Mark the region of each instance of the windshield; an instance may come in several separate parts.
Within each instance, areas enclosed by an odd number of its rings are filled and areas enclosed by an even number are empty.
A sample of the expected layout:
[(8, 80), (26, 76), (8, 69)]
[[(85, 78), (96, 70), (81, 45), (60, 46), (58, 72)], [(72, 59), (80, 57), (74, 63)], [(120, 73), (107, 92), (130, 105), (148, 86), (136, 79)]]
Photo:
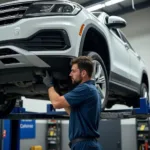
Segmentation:
[(98, 17), (103, 13), (101, 12), (93, 12), (91, 13), (97, 17)]

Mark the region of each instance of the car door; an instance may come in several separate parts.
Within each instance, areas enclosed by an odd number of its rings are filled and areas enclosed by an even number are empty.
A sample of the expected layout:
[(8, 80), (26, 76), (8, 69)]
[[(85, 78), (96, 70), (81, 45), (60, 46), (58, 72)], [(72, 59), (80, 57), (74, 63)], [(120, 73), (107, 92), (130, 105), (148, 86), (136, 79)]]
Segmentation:
[(112, 70), (112, 77), (111, 75), (112, 81), (114, 81), (121, 84), (122, 86), (122, 84), (128, 86), (130, 81), (129, 74), (129, 53), (125, 46), (124, 42), (123, 42), (119, 33), (117, 29), (113, 28), (114, 29), (110, 29), (110, 35), (111, 47), (112, 53), (111, 51), (112, 57), (112, 67), (113, 65)]
[(138, 85), (139, 83), (140, 85), (141, 72), (140, 63), (140, 59), (141, 59), (139, 55), (136, 53), (127, 39), (122, 31), (119, 31), (125, 46), (127, 51), (129, 52), (130, 66), (129, 77), (130, 75), (130, 84), (131, 88), (137, 89)]

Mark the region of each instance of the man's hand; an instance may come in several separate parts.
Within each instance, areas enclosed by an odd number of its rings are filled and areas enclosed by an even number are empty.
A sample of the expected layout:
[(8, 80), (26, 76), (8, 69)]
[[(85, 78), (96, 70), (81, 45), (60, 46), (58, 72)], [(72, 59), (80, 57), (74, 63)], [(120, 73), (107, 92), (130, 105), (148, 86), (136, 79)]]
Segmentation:
[(46, 86), (47, 88), (48, 86), (48, 89), (54, 86), (53, 85), (52, 79), (53, 81), (52, 76), (49, 75), (47, 71), (46, 72), (44, 77), (43, 75), (43, 82)]
[(53, 86), (52, 78), (53, 77), (49, 75), (47, 71), (43, 77), (43, 82), (48, 88), (48, 92), (49, 98), (52, 104), (55, 109), (65, 108), (67, 109), (67, 113), (70, 114), (70, 110), (69, 109), (70, 105), (69, 104), (64, 97), (65, 96), (60, 96), (55, 90)]

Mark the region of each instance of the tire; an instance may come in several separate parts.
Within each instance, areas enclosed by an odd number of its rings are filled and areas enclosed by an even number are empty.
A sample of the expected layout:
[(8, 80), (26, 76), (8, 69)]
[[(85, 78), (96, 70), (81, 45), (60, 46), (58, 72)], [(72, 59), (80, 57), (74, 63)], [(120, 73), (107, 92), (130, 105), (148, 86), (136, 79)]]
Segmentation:
[[(86, 52), (82, 54), (84, 55), (82, 56), (87, 56), (91, 57), (93, 61), (97, 61), (101, 66), (103, 70), (103, 74), (105, 77), (105, 86), (104, 89), (105, 87), (105, 92), (104, 99), (102, 101), (101, 106), (102, 112), (106, 107), (108, 99), (108, 92), (109, 86), (108, 77), (105, 65), (101, 57), (95, 52)], [(101, 83), (100, 85), (97, 81), (99, 80), (96, 80), (96, 85), (100, 86), (101, 90), (102, 88)]]
[[(140, 93), (140, 97), (143, 97), (147, 99), (147, 100), (149, 104), (149, 94), (147, 85), (144, 83), (141, 84)], [(145, 95), (146, 94), (148, 95)]]
[[(134, 103), (133, 107), (135, 108), (139, 108), (140, 106), (140, 98), (147, 98), (147, 102), (149, 103), (149, 94), (147, 85), (145, 83), (141, 83), (140, 88), (140, 92), (138, 97)], [(147, 92), (147, 97), (145, 97), (145, 93), (144, 95), (145, 91)]]
[(5, 117), (9, 115), (12, 111), (15, 106), (16, 102), (16, 99), (7, 100), (5, 96), (1, 93), (0, 92), (1, 101), (2, 99), (4, 103), (0, 104), (0, 117)]
[[(141, 107), (140, 106), (140, 98), (146, 98), (147, 100), (148, 106), (149, 104), (149, 93), (147, 85), (145, 83), (141, 83), (140, 89), (140, 93), (139, 98), (138, 98), (134, 107), (137, 108)], [(147, 119), (148, 117), (143, 116), (145, 117), (139, 116), (141, 117), (137, 117), (137, 119)], [(147, 95), (147, 96), (144, 94), (146, 91)]]
[[(144, 83), (142, 83), (140, 87), (140, 98), (146, 98), (147, 100), (148, 105), (150, 103), (149, 100), (149, 94), (147, 85)], [(140, 100), (139, 102), (139, 108), (140, 106)]]

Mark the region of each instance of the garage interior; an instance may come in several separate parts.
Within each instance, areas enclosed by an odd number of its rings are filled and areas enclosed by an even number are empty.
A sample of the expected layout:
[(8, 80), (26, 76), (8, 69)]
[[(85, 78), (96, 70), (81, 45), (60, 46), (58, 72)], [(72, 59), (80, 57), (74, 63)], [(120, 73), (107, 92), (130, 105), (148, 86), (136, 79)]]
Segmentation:
[[(96, 16), (102, 10), (110, 15), (114, 15), (119, 16), (123, 18), (127, 21), (127, 27), (122, 29), (121, 29), (125, 34), (130, 43), (134, 49), (143, 59), (145, 63), (148, 68), (148, 74), (150, 79), (150, 70), (149, 66), (150, 62), (150, 0), (123, 0), (118, 3), (117, 0), (113, 0), (117, 2), (111, 5), (103, 7), (98, 9), (92, 10)], [(103, 147), (103, 150), (147, 150), (149, 149), (142, 149), (142, 146), (138, 143), (144, 143), (148, 141), (149, 143), (149, 148), (150, 150), (150, 124), (149, 117), (146, 121), (141, 122), (134, 118), (132, 119), (123, 119), (111, 120), (103, 119), (101, 120), (99, 129), (101, 137), (100, 138), (100, 142)], [(42, 150), (69, 150), (68, 143), (69, 143), (68, 136), (68, 128), (69, 120), (46, 120), (22, 120), (21, 124), (26, 123), (33, 126), (32, 130), (25, 129), (27, 127), (16, 129), (21, 131), (21, 135), (19, 140), (20, 144), (19, 150), (29, 150), (33, 146), (37, 146), (42, 147)], [(9, 144), (10, 140), (11, 140), (9, 135), (11, 127), (9, 120), (1, 120), (0, 125), (1, 131), (1, 137), (0, 150), (11, 150), (11, 146)], [(22, 99), (23, 103), (23, 107), (28, 111), (40, 112), (42, 113), (46, 111), (46, 107), (49, 103), (48, 101), (44, 102), (39, 100), (36, 103), (36, 108), (35, 105), (35, 100), (30, 99), (26, 99), (23, 97)], [(94, 6), (103, 6), (99, 4), (104, 4), (107, 0), (71, 0), (78, 3), (90, 10)], [(50, 125), (57, 123), (57, 127), (55, 128), (57, 132), (56, 136), (60, 138), (59, 139), (56, 147), (50, 149), (49, 145), (54, 145), (52, 140), (51, 142), (53, 144), (48, 144), (50, 143), (49, 137), (55, 132), (50, 129)], [(138, 133), (143, 134), (147, 134), (146, 140), (138, 140)], [(128, 107), (121, 105), (114, 105), (112, 109), (128, 109)], [(142, 129), (142, 124), (147, 124), (147, 128)], [(6, 0), (1, 0), (0, 3), (6, 2)], [(141, 131), (138, 132), (138, 129), (141, 129)]]

